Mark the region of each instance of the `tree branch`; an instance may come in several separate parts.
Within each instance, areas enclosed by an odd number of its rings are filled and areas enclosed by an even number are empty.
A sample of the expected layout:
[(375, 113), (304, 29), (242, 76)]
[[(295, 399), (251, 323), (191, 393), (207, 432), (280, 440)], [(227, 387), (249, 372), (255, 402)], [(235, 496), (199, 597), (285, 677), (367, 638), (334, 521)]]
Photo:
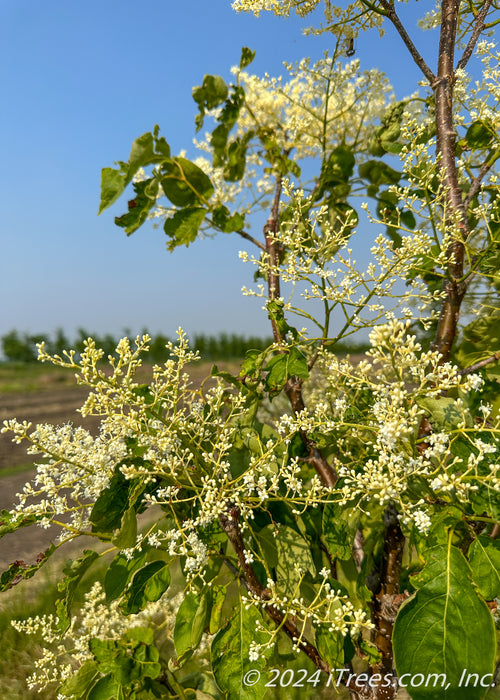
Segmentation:
[(394, 4), (386, 0), (379, 0), (379, 3), (383, 8), (386, 14), (396, 29), (408, 49), (409, 52), (415, 62), (431, 85), (435, 80), (435, 76), (414, 44), (407, 32), (395, 10)]
[[(279, 256), (279, 244), (275, 237), (279, 229), (279, 207), (282, 185), (282, 177), (277, 175), (273, 203), (270, 216), (264, 227), (264, 232), (266, 244), (266, 248), (269, 258), (268, 285), (268, 294), (270, 301), (280, 297)], [(333, 488), (337, 480), (337, 475), (334, 469), (330, 466), (313, 441), (302, 430), (300, 433), (304, 443), (309, 452), (309, 462), (313, 467), (324, 485)], [(295, 416), (305, 409), (302, 392), (303, 380), (293, 375), (286, 383), (285, 390)], [(274, 341), (278, 343), (283, 343), (284, 339), (275, 321), (271, 319)]]
[[(227, 514), (219, 515), (219, 521), (222, 529), (226, 534), (234, 549), (241, 569), (244, 576), (243, 583), (252, 595), (262, 601), (264, 610), (278, 627), (282, 629), (298, 648), (306, 654), (320, 671), (330, 674), (332, 669), (322, 658), (317, 648), (304, 637), (293, 621), (272, 604), (266, 604), (272, 593), (260, 583), (251, 564), (246, 561), (244, 544), (239, 524), (239, 509), (235, 506), (231, 506)], [(352, 673), (346, 679), (342, 676), (340, 680), (347, 688), (351, 690), (355, 697), (371, 697), (371, 687), (364, 682), (357, 683), (358, 678), (356, 674)], [(233, 573), (238, 573), (232, 562), (225, 558), (225, 562)]]
[(458, 212), (458, 226), (461, 238), (453, 241), (447, 249), (448, 269), (448, 278), (444, 282), (445, 299), (444, 299), (432, 349), (441, 353), (441, 362), (448, 362), (456, 335), (461, 304), (467, 287), (460, 282), (463, 276), (464, 258), (464, 243), (470, 232), (458, 177), (455, 152), (456, 133), (453, 118), (454, 55), (460, 0), (443, 0), (437, 78), (432, 85), (435, 93), (436, 111), (437, 146), (447, 203), (446, 221), (451, 225), (456, 221)]
[(483, 5), (476, 18), (475, 25), (472, 34), (460, 60), (459, 60), (455, 69), (463, 69), (469, 61), (479, 37), (485, 26), (485, 20), (491, 5), (491, 0), (485, 0)]
[[(405, 540), (399, 524), (398, 512), (393, 504), (389, 504), (385, 510), (384, 519), (385, 530), (384, 537), (384, 546), (380, 570), (380, 582), (373, 603), (373, 611), (376, 628), (374, 641), (382, 656), (382, 661), (374, 667), (374, 673), (380, 673), (383, 678), (393, 673), (393, 661), (392, 634), (398, 608), (407, 596), (399, 594), (399, 585), (404, 545)], [(380, 700), (388, 700), (395, 697), (395, 691), (393, 687), (385, 688), (382, 684), (377, 690), (376, 697)]]
[[(219, 519), (221, 527), (228, 537), (236, 553), (239, 565), (243, 572), (246, 585), (250, 593), (265, 603), (271, 596), (271, 592), (260, 583), (251, 564), (246, 561), (244, 544), (239, 525), (239, 509), (235, 506), (230, 508), (229, 515), (221, 515)], [(321, 657), (317, 649), (300, 633), (295, 624), (273, 605), (269, 604), (264, 604), (265, 611), (277, 625), (281, 627), (294, 642), (313, 662), (317, 668), (326, 673), (330, 672), (329, 666)]]
[(500, 352), (496, 352), (491, 356), (472, 365), (466, 368), (459, 370), (458, 374), (462, 375), (462, 376), (470, 374), (475, 372), (479, 369), (488, 365), (500, 359)]
[(264, 252), (266, 252), (266, 247), (259, 241), (245, 231), (241, 230), (235, 232), (243, 238), (251, 242)]
[(493, 154), (490, 158), (481, 165), (478, 175), (473, 179), (468, 193), (464, 201), (464, 207), (467, 209), (475, 195), (478, 193), (483, 179), (500, 156), (500, 147)]

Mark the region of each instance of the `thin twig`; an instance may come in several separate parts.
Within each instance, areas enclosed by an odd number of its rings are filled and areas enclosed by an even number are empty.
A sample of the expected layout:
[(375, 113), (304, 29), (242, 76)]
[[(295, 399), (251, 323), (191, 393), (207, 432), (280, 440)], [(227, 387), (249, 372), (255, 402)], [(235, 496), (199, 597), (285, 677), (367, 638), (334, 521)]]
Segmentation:
[(434, 82), (436, 77), (414, 44), (398, 16), (394, 8), (394, 4), (386, 0), (379, 0), (380, 5), (384, 8), (386, 15), (391, 21), (408, 49), (409, 52), (417, 65), (428, 80), (431, 85)]
[(475, 195), (477, 194), (480, 189), (481, 183), (484, 178), (496, 161), (500, 156), (500, 149), (497, 149), (491, 158), (483, 163), (480, 168), (478, 175), (472, 180), (470, 188), (468, 194), (464, 201), (464, 207), (467, 209)]
[(235, 232), (243, 238), (251, 242), (264, 252), (266, 252), (266, 247), (259, 241), (245, 231), (241, 230)]
[(500, 359), (500, 352), (496, 352), (491, 356), (472, 365), (466, 368), (459, 370), (458, 374), (462, 375), (467, 375), (475, 372), (479, 369), (488, 365)]
[(472, 34), (460, 60), (457, 62), (456, 70), (465, 68), (465, 67), (471, 56), (480, 35), (484, 29), (485, 20), (491, 5), (491, 0), (485, 0), (483, 5), (476, 18), (475, 25)]

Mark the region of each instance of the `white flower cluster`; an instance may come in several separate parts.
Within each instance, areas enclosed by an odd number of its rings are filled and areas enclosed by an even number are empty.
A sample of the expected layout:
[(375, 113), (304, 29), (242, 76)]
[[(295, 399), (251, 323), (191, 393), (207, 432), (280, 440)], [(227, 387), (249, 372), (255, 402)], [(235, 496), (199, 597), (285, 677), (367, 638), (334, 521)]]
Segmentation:
[(142, 626), (162, 629), (163, 634), (173, 634), (176, 612), (182, 600), (182, 593), (169, 599), (164, 596), (159, 601), (149, 604), (136, 615), (126, 616), (119, 609), (119, 599), (106, 604), (104, 592), (100, 583), (96, 582), (85, 596), (84, 602), (78, 616), (73, 617), (70, 626), (61, 639), (57, 618), (52, 614), (21, 620), (14, 620), (10, 623), (18, 631), (27, 634), (39, 634), (46, 645), (40, 658), (35, 661), (35, 671), (27, 679), (27, 684), (30, 689), (36, 688), (41, 690), (53, 684), (60, 684), (72, 676), (85, 661), (94, 659), (88, 643), (93, 639), (117, 641), (129, 629)]

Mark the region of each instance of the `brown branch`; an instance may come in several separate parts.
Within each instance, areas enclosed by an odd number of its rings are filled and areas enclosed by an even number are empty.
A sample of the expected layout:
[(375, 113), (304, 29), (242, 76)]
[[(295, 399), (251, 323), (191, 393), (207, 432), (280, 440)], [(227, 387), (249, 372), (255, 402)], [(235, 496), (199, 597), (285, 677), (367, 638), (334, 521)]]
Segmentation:
[(485, 20), (491, 5), (491, 0), (485, 0), (483, 5), (476, 17), (475, 24), (472, 34), (460, 60), (459, 60), (455, 69), (463, 69), (469, 61), (479, 37), (485, 27)]
[(441, 353), (441, 363), (449, 360), (452, 346), (456, 336), (461, 305), (466, 291), (466, 286), (460, 281), (463, 276), (464, 264), (464, 243), (470, 232), (458, 177), (455, 152), (456, 133), (453, 120), (453, 111), (454, 55), (460, 0), (443, 0), (437, 78), (432, 86), (435, 93), (436, 110), (437, 152), (440, 157), (440, 166), (443, 177), (443, 185), (446, 191), (446, 222), (451, 225), (455, 221), (457, 212), (459, 216), (458, 225), (461, 239), (453, 241), (447, 249), (448, 269), (448, 276), (443, 285), (446, 296), (443, 302), (432, 349)]
[[(243, 583), (252, 596), (259, 599), (263, 604), (263, 608), (276, 625), (282, 629), (298, 648), (306, 654), (320, 671), (328, 674), (332, 671), (328, 663), (323, 660), (317, 648), (303, 636), (292, 619), (288, 617), (271, 603), (265, 604), (271, 598), (271, 592), (259, 581), (251, 564), (246, 561), (244, 544), (239, 524), (239, 509), (235, 506), (231, 506), (227, 514), (223, 514), (218, 517), (222, 529), (226, 534), (235, 551), (239, 565), (244, 577)], [(363, 681), (357, 684), (358, 676), (352, 672), (346, 679), (342, 676), (340, 682), (358, 696), (369, 698), (371, 694), (371, 687)], [(237, 568), (225, 557), (225, 562), (233, 573), (237, 574)]]
[(252, 595), (264, 602), (264, 609), (274, 622), (283, 629), (294, 642), (313, 662), (317, 668), (326, 673), (330, 672), (329, 666), (321, 657), (316, 647), (303, 637), (291, 619), (285, 617), (274, 605), (265, 603), (271, 596), (271, 592), (259, 581), (251, 564), (246, 561), (244, 544), (239, 525), (239, 509), (234, 505), (229, 511), (228, 515), (221, 515), (219, 519), (221, 527), (228, 537), (235, 551), (239, 565), (244, 574), (246, 586)]
[(496, 352), (491, 356), (472, 365), (466, 368), (459, 370), (458, 374), (462, 375), (467, 375), (475, 372), (479, 369), (488, 365), (500, 359), (500, 352)]
[[(279, 229), (279, 207), (282, 185), (282, 176), (277, 176), (276, 180), (274, 198), (270, 216), (264, 227), (264, 232), (267, 252), (269, 257), (268, 278), (268, 294), (270, 301), (279, 298), (280, 292), (279, 259), (280, 253), (279, 244), (275, 236)], [(300, 433), (304, 443), (309, 452), (309, 460), (324, 485), (333, 488), (337, 480), (337, 475), (333, 467), (329, 465), (314, 442), (302, 430)], [(305, 409), (302, 392), (303, 380), (293, 375), (286, 383), (285, 390), (295, 416)], [(283, 343), (284, 339), (275, 320), (271, 319), (274, 341), (278, 343)]]
[(379, 0), (379, 3), (385, 11), (386, 15), (392, 23), (405, 44), (410, 54), (415, 62), (431, 85), (435, 80), (435, 76), (414, 44), (407, 32), (395, 10), (394, 4), (386, 0)]
[(475, 195), (479, 192), (482, 181), (496, 161), (500, 156), (500, 149), (496, 150), (491, 158), (483, 163), (480, 168), (478, 175), (472, 180), (470, 188), (464, 201), (464, 207), (467, 209)]
[(266, 252), (266, 247), (259, 241), (245, 231), (241, 230), (235, 232), (243, 238), (251, 242), (264, 252)]
[[(382, 656), (382, 660), (373, 667), (373, 673), (379, 673), (384, 678), (393, 673), (393, 661), (392, 634), (398, 608), (407, 595), (400, 595), (399, 586), (404, 545), (405, 540), (399, 524), (398, 513), (394, 505), (390, 504), (385, 510), (384, 519), (385, 530), (384, 537), (384, 546), (379, 574), (379, 585), (373, 601), (373, 612), (375, 624), (375, 643)], [(395, 697), (395, 686), (386, 688), (382, 685), (377, 687), (375, 697), (380, 700), (389, 700)]]

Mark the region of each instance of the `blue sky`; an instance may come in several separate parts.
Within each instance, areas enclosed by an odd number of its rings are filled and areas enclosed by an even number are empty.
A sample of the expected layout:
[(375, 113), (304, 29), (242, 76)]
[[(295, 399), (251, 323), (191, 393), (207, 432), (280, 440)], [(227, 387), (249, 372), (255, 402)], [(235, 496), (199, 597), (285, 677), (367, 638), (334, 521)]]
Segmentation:
[[(3, 97), (0, 112), (0, 197), (2, 201), (0, 283), (1, 296), (0, 335), (13, 328), (29, 333), (50, 332), (61, 326), (71, 336), (77, 327), (119, 335), (124, 327), (137, 333), (142, 327), (172, 335), (180, 324), (190, 333), (230, 331), (267, 335), (269, 328), (259, 300), (241, 297), (240, 287), (251, 282), (252, 270), (236, 257), (243, 244), (238, 237), (222, 236), (167, 253), (164, 233), (148, 224), (129, 238), (112, 223), (115, 216), (125, 212), (120, 202), (98, 218), (100, 168), (127, 159), (132, 140), (158, 123), (174, 152), (190, 147), (194, 133), (195, 105), (191, 97), (191, 87), (201, 83), (204, 73), (218, 73), (228, 78), (230, 66), (238, 62), (243, 44), (257, 51), (253, 72), (281, 75), (283, 60), (294, 61), (306, 55), (318, 59), (329, 46), (330, 37), (302, 37), (300, 28), (308, 23), (294, 18), (282, 20), (265, 13), (259, 18), (234, 13), (229, 0), (149, 0), (145, 3), (129, 0), (48, 0), (42, 3), (31, 0), (2, 0), (0, 11), (0, 81)], [(382, 42), (376, 32), (359, 38), (356, 49), (364, 69), (375, 66), (387, 71), (399, 98), (414, 90), (419, 75), (397, 38), (391, 34)]]

